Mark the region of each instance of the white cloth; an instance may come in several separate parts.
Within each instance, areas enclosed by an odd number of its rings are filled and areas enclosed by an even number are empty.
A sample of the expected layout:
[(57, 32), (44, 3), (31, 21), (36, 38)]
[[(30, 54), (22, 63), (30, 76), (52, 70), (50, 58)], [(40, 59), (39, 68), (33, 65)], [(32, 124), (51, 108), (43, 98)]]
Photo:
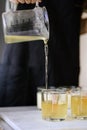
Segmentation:
[(19, 107), (19, 110), (18, 107), (14, 108), (7, 108), (7, 113), (3, 108), (3, 112), (1, 113), (4, 120), (15, 130), (87, 130), (87, 120), (75, 120), (77, 119), (62, 121), (49, 121), (43, 120), (41, 115), (41, 111), (37, 110), (37, 108), (26, 107), (22, 109), (22, 107)]

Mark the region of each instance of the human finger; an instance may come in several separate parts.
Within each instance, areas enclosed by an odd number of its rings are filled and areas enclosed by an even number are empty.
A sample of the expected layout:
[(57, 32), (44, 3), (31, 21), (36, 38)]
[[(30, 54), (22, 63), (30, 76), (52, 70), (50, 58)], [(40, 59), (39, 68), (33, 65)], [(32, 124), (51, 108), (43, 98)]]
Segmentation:
[(31, 2), (32, 4), (36, 2), (36, 0), (30, 0), (30, 4)]
[(25, 0), (18, 0), (18, 2), (23, 4), (24, 2), (25, 4)]
[(25, 0), (26, 5), (27, 4), (30, 4), (31, 3), (30, 0)]

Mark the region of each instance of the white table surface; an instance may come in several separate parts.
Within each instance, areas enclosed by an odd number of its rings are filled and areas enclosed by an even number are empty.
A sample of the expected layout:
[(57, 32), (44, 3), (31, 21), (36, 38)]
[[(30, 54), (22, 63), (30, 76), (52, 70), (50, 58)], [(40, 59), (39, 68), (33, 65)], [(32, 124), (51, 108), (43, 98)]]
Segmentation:
[(7, 108), (0, 108), (0, 115), (13, 129), (14, 130), (87, 130), (87, 120), (75, 120), (59, 121), (55, 121), (55, 122), (43, 120), (41, 117), (41, 111), (39, 110), (35, 107), (9, 107), (11, 108), (7, 107), (9, 108), (5, 107)]

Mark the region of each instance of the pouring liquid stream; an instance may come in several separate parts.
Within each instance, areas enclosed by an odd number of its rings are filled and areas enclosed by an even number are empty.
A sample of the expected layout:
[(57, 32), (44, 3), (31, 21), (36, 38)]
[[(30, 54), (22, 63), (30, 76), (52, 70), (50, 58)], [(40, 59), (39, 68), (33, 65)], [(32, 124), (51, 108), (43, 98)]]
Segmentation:
[(44, 41), (44, 46), (45, 58), (45, 86), (47, 90), (48, 88), (48, 45), (46, 41)]

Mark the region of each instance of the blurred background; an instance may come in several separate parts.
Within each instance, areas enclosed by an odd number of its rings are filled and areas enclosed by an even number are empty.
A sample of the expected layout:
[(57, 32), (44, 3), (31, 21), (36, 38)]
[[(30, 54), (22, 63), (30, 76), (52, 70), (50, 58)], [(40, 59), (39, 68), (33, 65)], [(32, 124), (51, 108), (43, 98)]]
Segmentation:
[(79, 81), (79, 85), (85, 87), (87, 87), (87, 12), (85, 9), (82, 13), (81, 19), (81, 23), (80, 38), (80, 57), (79, 55), (80, 61), (80, 70)]
[(3, 47), (2, 47), (4, 44), (3, 34), (2, 21), (2, 12), (6, 11), (5, 10), (5, 0), (2, 0), (0, 6), (0, 58), (1, 60), (2, 50)]

